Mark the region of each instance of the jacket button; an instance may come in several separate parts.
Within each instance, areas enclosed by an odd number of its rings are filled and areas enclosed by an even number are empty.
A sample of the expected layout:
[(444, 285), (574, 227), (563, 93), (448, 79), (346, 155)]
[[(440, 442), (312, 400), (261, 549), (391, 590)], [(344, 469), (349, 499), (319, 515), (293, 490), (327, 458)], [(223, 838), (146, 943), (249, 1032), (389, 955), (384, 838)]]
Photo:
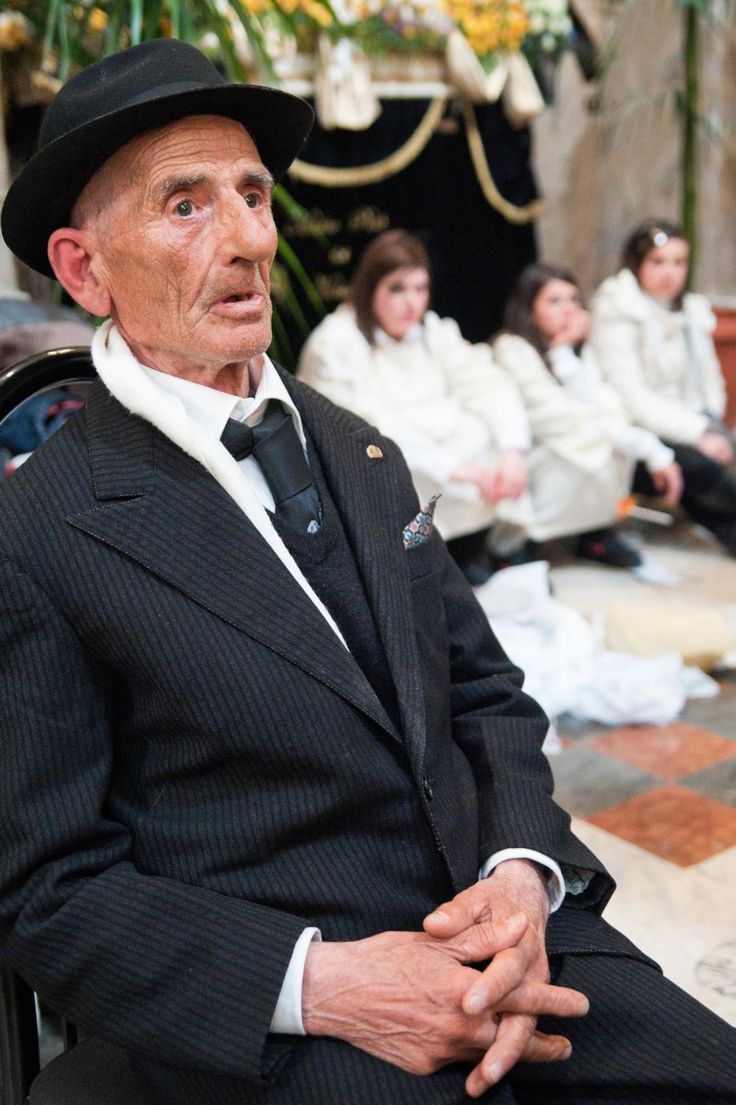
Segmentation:
[(424, 776), (422, 781), (422, 785), (424, 794), (427, 801), (432, 801), (434, 797), (434, 794), (430, 779), (426, 776)]

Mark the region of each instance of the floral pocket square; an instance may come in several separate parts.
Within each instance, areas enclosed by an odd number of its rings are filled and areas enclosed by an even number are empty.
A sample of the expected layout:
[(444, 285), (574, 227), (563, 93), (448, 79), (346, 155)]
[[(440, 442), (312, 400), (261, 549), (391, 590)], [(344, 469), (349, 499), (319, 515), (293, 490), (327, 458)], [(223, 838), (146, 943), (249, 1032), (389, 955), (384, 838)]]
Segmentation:
[(433, 527), (433, 518), (435, 507), (440, 495), (436, 494), (431, 497), (428, 504), (404, 527), (402, 533), (404, 549), (409, 550), (429, 542)]

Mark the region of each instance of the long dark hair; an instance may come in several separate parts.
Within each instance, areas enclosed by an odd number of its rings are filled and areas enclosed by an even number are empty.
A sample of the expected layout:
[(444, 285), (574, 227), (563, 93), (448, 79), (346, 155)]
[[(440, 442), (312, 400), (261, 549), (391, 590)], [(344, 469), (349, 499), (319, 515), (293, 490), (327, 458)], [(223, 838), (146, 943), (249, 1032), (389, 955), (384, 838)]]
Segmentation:
[(373, 344), (376, 321), (373, 309), (374, 292), (379, 282), (387, 275), (397, 270), (407, 268), (422, 268), (430, 271), (429, 256), (423, 243), (416, 237), (403, 229), (391, 229), (377, 236), (364, 250), (350, 284), (349, 301), (354, 308), (358, 327), (369, 342)]
[(508, 333), (522, 337), (532, 345), (542, 357), (546, 357), (547, 345), (534, 320), (533, 314), (534, 304), (540, 292), (552, 280), (559, 280), (572, 285), (580, 291), (578, 281), (569, 269), (561, 266), (542, 262), (533, 262), (522, 270), (506, 303), (501, 333)]

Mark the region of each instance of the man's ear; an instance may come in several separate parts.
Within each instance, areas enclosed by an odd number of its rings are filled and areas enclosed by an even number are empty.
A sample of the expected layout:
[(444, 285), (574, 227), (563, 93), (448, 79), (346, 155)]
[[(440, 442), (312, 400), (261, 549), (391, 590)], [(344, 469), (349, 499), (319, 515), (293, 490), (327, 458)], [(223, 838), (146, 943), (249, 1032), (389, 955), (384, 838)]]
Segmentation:
[(59, 228), (49, 237), (48, 250), (49, 260), (58, 280), (71, 297), (91, 314), (101, 317), (109, 316), (112, 304), (111, 296), (97, 274), (93, 259), (89, 237), (84, 231), (72, 228)]

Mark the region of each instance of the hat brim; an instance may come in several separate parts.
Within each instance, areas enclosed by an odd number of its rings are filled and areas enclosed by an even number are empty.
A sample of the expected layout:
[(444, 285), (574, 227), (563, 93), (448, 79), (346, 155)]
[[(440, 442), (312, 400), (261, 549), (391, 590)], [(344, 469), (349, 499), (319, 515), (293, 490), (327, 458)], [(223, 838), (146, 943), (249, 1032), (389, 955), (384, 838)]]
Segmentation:
[(276, 181), (281, 179), (305, 142), (313, 122), (313, 111), (306, 102), (288, 93), (258, 85), (227, 84), (216, 87), (190, 87), (166, 96), (140, 101), (103, 115), (70, 131), (38, 152), (19, 173), (8, 192), (2, 211), (2, 232), (8, 246), (25, 264), (44, 275), (54, 278), (47, 251), (49, 237), (57, 228), (69, 225), (74, 204), (92, 176), (114, 153), (135, 137), (188, 116), (214, 114), (234, 119), (245, 127), (256, 145), (261, 159)]

